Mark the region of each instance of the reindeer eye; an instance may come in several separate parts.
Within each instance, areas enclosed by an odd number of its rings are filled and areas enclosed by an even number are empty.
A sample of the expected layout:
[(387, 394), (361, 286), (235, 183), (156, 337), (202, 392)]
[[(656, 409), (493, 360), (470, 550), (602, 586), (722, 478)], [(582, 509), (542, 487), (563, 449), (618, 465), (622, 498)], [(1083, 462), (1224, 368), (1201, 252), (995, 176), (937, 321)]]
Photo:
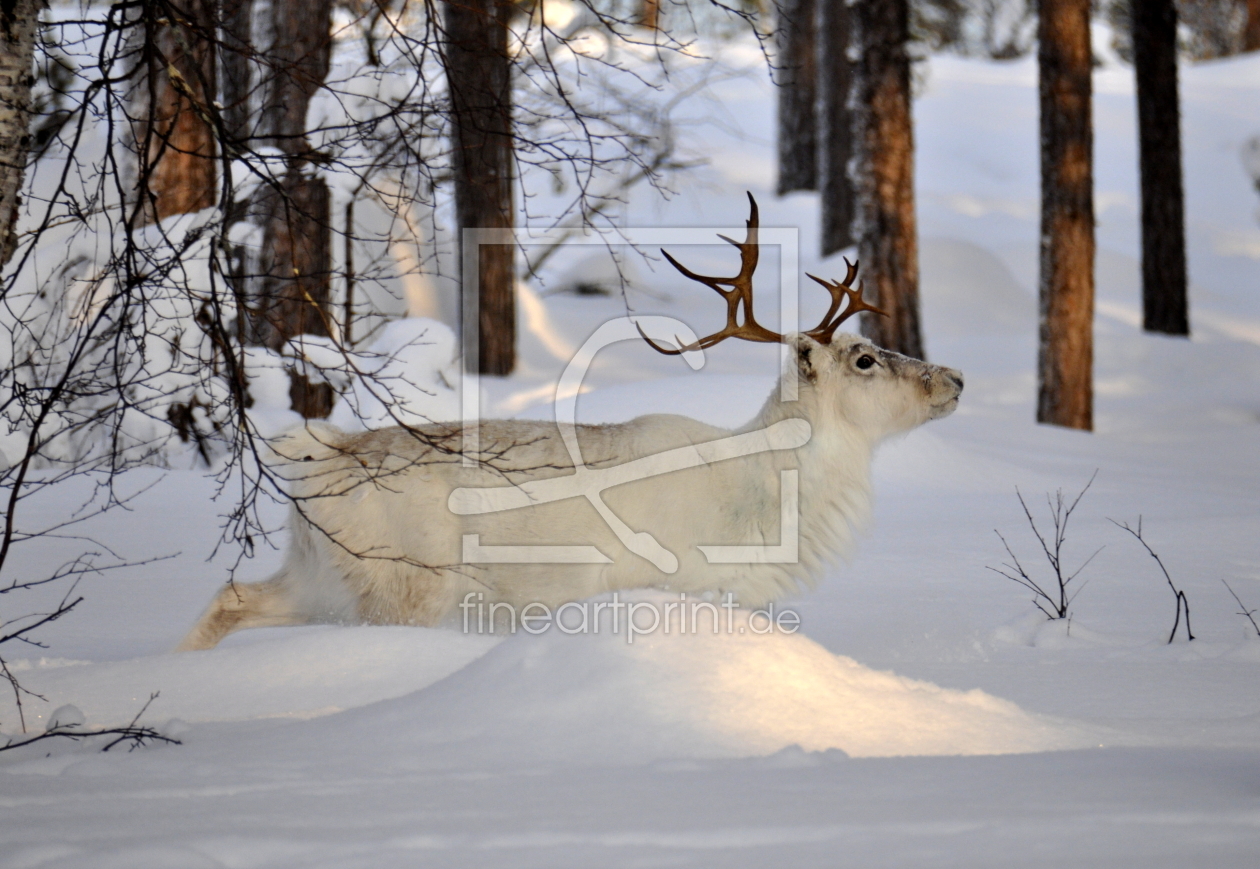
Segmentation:
[(876, 360), (870, 354), (864, 354), (857, 359), (855, 363), (856, 367), (862, 370), (868, 370), (876, 364)]

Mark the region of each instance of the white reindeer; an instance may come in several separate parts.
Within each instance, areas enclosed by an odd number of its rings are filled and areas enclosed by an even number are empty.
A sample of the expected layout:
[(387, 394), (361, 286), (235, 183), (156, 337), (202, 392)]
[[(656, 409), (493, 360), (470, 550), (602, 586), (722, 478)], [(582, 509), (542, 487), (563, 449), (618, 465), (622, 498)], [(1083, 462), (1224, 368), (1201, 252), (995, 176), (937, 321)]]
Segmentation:
[[(534, 601), (550, 608), (606, 592), (651, 586), (688, 594), (732, 594), (741, 606), (758, 607), (815, 582), (825, 564), (839, 557), (869, 513), (871, 457), (881, 440), (953, 412), (964, 385), (960, 372), (882, 350), (860, 336), (835, 333), (839, 324), (860, 310), (876, 310), (851, 288), (855, 264), (842, 284), (813, 278), (829, 290), (833, 302), (817, 329), (783, 336), (761, 327), (752, 316), (752, 278), (758, 258), (756, 201), (741, 245), (741, 271), (732, 279), (696, 275), (665, 254), (683, 274), (716, 290), (728, 303), (727, 327), (680, 349), (653, 348), (671, 355), (710, 347), (728, 337), (788, 344), (790, 362), (781, 377), (795, 379), (797, 400), (783, 402), (780, 383), (754, 420), (734, 432), (675, 415), (648, 415), (623, 424), (569, 427), (588, 469), (607, 469), (693, 447), (708, 457), (738, 436), (795, 426), (801, 445), (705, 462), (611, 487), (602, 495), (603, 510), (584, 498), (544, 500), (501, 512), (477, 513), (468, 506), (482, 488), (518, 495), (551, 479), (576, 476), (562, 425), (532, 421), (483, 421), (475, 463), (463, 461), (461, 431), (452, 425), (349, 433), (315, 423), (273, 444), (293, 499), (290, 545), (282, 569), (263, 583), (227, 585), (178, 648), (209, 649), (232, 631), (253, 627), (318, 623), (357, 623), (432, 626), (455, 620), (462, 600), (510, 604), (517, 612)], [(487, 546), (519, 544), (596, 547), (598, 563), (465, 563), (467, 538)], [(785, 546), (786, 504), (799, 516), (794, 559), (709, 559), (716, 547)], [(645, 540), (676, 559), (643, 557)], [(794, 503), (780, 490), (793, 481), (800, 487)]]

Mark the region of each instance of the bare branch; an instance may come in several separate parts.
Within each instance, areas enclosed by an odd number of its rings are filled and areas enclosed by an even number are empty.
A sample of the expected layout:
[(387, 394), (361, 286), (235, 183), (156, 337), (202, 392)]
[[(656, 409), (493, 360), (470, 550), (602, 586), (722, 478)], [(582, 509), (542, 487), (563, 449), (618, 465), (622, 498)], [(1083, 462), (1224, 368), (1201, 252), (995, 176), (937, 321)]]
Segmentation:
[(1258, 610), (1252, 609), (1248, 609), (1241, 599), (1223, 578), (1221, 580), (1240, 607), (1240, 611), (1237, 614), (1244, 616), (1250, 621), (1258, 636), (1260, 636), (1260, 623), (1258, 625), (1254, 615)]
[(1176, 609), (1174, 624), (1168, 640), (1168, 644), (1172, 643), (1175, 638), (1180, 622), (1182, 612), (1185, 612), (1185, 630), (1187, 639), (1191, 641), (1195, 639), (1190, 627), (1190, 612), (1187, 598), (1184, 592), (1176, 587), (1158, 554), (1154, 551), (1144, 538), (1142, 532), (1142, 518), (1139, 514), (1136, 530), (1127, 523), (1120, 523), (1113, 519), (1109, 519), (1112, 523), (1126, 531), (1136, 539), (1156, 562), (1175, 598)]
[(1041, 532), (1020, 490), (1016, 488), (1017, 497), (1030, 528), (1051, 568), (1054, 583), (1045, 587), (1031, 578), (1020, 563), (1006, 539), (995, 530), (1014, 565), (1004, 565), (1006, 571), (992, 567), (988, 568), (1034, 592), (1033, 603), (1051, 620), (1069, 618), (1069, 606), (1084, 586), (1080, 586), (1071, 594), (1067, 593), (1069, 586), (1102, 549), (1102, 546), (1092, 554), (1071, 574), (1065, 575), (1062, 568), (1062, 551), (1067, 538), (1067, 525), (1073, 513), (1097, 476), (1097, 469), (1082, 490), (1072, 501), (1070, 505), (1066, 504), (1062, 490), (1057, 491), (1053, 499), (1047, 493), (1047, 505), (1054, 533), (1051, 541)]

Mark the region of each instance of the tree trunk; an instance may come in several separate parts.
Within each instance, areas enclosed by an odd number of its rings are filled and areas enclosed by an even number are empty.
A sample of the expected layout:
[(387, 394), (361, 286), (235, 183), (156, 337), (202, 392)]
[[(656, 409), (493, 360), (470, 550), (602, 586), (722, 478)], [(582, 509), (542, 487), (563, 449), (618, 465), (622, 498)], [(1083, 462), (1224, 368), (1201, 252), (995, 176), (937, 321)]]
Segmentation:
[[(266, 326), (265, 346), (280, 352), (289, 340), (299, 335), (329, 336), (331, 271), (330, 230), (327, 220), (330, 210), (330, 192), (323, 179), (308, 177), (299, 165), (289, 170), (278, 190), (265, 198), (264, 208), (267, 215), (262, 253), (264, 314)], [(333, 394), (329, 383), (312, 383), (299, 371), (292, 371), (290, 395), (293, 409), (306, 418), (326, 418), (332, 410)]]
[(31, 88), (33, 81), (33, 50), (42, 0), (3, 0), (0, 4), (0, 268), (9, 262), (17, 246), (17, 226), (20, 213), (21, 195), (30, 143)]
[[(306, 138), (306, 117), (311, 99), (321, 86), (330, 66), (332, 0), (271, 0), (273, 43), (268, 53), (266, 67), (271, 76), (265, 87), (261, 124), (268, 141), (288, 154), (286, 172), (259, 202), (264, 224), (264, 237), (260, 268), (262, 278), (252, 337), (256, 342), (279, 351), (290, 339), (301, 334), (329, 336), (331, 284), (331, 196), (325, 180), (312, 174), (313, 154)], [(313, 383), (297, 370), (290, 373), (292, 408), (307, 418), (327, 417), (331, 410), (334, 396), (328, 383)]]
[(1144, 330), (1177, 335), (1189, 335), (1179, 104), (1177, 65), (1177, 18), (1173, 0), (1144, 0), (1133, 5), (1132, 26), (1138, 109), (1142, 220), (1142, 257)]
[(824, 258), (854, 243), (853, 228), (855, 190), (847, 169), (853, 150), (853, 118), (848, 102), (853, 76), (847, 53), (850, 39), (849, 10), (844, 0), (820, 0), (819, 81), (820, 130), (818, 156), (822, 214), (821, 251)]
[(640, 0), (639, 6), (638, 23), (643, 27), (654, 30), (658, 30), (660, 23), (660, 0)]
[[(253, 31), (254, 0), (221, 0), (219, 69), (223, 149), (230, 155), (243, 152), (248, 149), (256, 120), (250, 95), (253, 91), (255, 43)], [(225, 236), (223, 242), (227, 263), (227, 281), (233, 292), (239, 312), (247, 311), (251, 303), (251, 277), (259, 271), (256, 252), (247, 243), (231, 244)], [(225, 229), (250, 218), (250, 202), (248, 198), (238, 198), (235, 188), (224, 218)], [(236, 320), (237, 339), (242, 345), (248, 343), (252, 329), (251, 318), (243, 312)], [(237, 186), (248, 179), (232, 176), (231, 183)]]
[[(511, 64), (507, 44), (507, 25), (514, 8), (507, 0), (447, 0), (445, 19), (446, 32), (445, 63), (451, 98), (451, 113), (455, 203), (458, 228), (462, 231), (476, 228), (509, 229), (513, 226), (513, 149), (511, 115)], [(476, 366), (481, 374), (508, 375), (514, 367), (516, 336), (514, 245), (482, 244), (479, 248), (478, 310)]]
[(254, 0), (221, 0), (221, 19), (220, 26), (222, 43), (220, 54), (222, 113), (226, 136), (234, 147), (240, 148), (243, 142), (252, 135), (252, 116), (249, 96), (252, 89), (253, 22)]
[(1243, 38), (1243, 51), (1251, 51), (1260, 50), (1260, 0), (1246, 0), (1247, 18)]
[(216, 88), (216, 62), (212, 39), (215, 33), (217, 0), (179, 0), (170, 6), (151, 4), (147, 7), (146, 36), (155, 51), (148, 52), (146, 77), (137, 94), (146, 121), (140, 144), (140, 171), (147, 184), (143, 215), (146, 222), (156, 222), (173, 215), (193, 212), (213, 206), (218, 199), (216, 181), (216, 134), (205, 115)]
[(1092, 431), (1092, 341), (1094, 294), (1093, 266), (1095, 250), (1092, 175), (1090, 0), (1041, 0), (1039, 15), (1039, 72), (1042, 204), (1040, 266), (1040, 330), (1038, 422)]
[(781, 0), (777, 31), (778, 56), (778, 147), (779, 173), (777, 191), (779, 195), (798, 190), (818, 190), (818, 29), (817, 0)]
[(906, 49), (908, 38), (908, 0), (861, 0), (849, 7), (859, 55), (854, 70), (856, 176), (859, 246), (866, 296), (889, 315), (861, 314), (861, 332), (883, 347), (919, 359), (925, 358), (920, 328), (918, 296), (918, 270), (913, 168), (913, 141), (909, 59)]

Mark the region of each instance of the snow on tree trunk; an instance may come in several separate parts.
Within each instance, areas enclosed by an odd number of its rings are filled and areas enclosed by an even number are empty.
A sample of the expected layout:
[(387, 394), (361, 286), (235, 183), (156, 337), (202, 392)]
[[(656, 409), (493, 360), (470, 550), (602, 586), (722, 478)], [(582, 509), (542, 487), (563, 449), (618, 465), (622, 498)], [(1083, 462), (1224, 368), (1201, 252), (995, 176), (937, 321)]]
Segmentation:
[[(507, 23), (515, 7), (504, 0), (447, 0), (445, 12), (446, 37), (445, 66), (450, 90), (455, 204), (459, 230), (479, 228), (510, 229), (513, 225), (513, 151), (511, 113), (511, 60), (508, 52)], [(483, 243), (480, 247), (477, 307), (477, 370), (482, 374), (507, 375), (515, 365), (516, 328), (514, 246)], [(465, 298), (465, 312), (473, 300)]]
[(777, 31), (778, 55), (778, 158), (779, 166), (777, 193), (781, 195), (796, 190), (818, 190), (818, 43), (817, 0), (781, 0)]
[(1038, 422), (1092, 431), (1092, 387), (1094, 283), (1093, 268), (1095, 254), (1092, 169), (1090, 0), (1042, 0), (1039, 13), (1039, 69), (1041, 168), (1040, 326)]
[[(262, 279), (255, 317), (255, 341), (278, 351), (293, 337), (304, 334), (328, 337), (331, 285), (331, 197), (326, 182), (311, 171), (316, 158), (306, 138), (306, 119), (310, 100), (321, 86), (329, 69), (331, 49), (332, 0), (271, 0), (271, 25), (274, 38), (267, 57), (267, 74), (261, 123), (270, 144), (287, 153), (287, 169), (277, 185), (264, 193), (259, 204), (265, 226), (260, 268)], [(293, 409), (309, 419), (329, 416), (334, 397), (329, 383), (311, 383), (302, 372), (292, 371), (290, 395)]]
[(1137, 92), (1141, 186), (1144, 330), (1175, 335), (1189, 335), (1180, 125), (1177, 61), (1177, 18), (1173, 0), (1146, 0), (1133, 5), (1132, 18), (1133, 45)]
[(20, 198), (30, 141), (31, 88), (33, 81), (33, 51), (41, 0), (3, 0), (0, 4), (0, 267), (9, 261), (18, 245), (16, 231), (21, 202)]
[(861, 332), (883, 347), (917, 358), (925, 358), (919, 323), (917, 242), (913, 178), (913, 143), (909, 57), (905, 48), (909, 37), (907, 0), (860, 0), (850, 6), (850, 21), (858, 56), (853, 69), (854, 83), (856, 174), (859, 255), (867, 297), (889, 315), (861, 314)]
[(853, 77), (847, 53), (850, 39), (849, 11), (844, 0), (821, 0), (819, 24), (819, 122), (818, 165), (822, 215), (821, 250), (823, 256), (828, 256), (855, 243), (852, 226), (855, 206), (855, 191), (848, 170), (853, 148), (853, 116), (848, 104)]
[(146, 8), (145, 33), (145, 79), (139, 83), (136, 95), (139, 111), (145, 119), (139, 144), (141, 180), (145, 185), (142, 214), (145, 222), (156, 222), (173, 215), (194, 212), (213, 206), (218, 199), (216, 181), (216, 135), (205, 117), (216, 88), (215, 50), (208, 37), (215, 32), (216, 0), (181, 0), (177, 7), (180, 19), (169, 21), (166, 7), (151, 5)]

